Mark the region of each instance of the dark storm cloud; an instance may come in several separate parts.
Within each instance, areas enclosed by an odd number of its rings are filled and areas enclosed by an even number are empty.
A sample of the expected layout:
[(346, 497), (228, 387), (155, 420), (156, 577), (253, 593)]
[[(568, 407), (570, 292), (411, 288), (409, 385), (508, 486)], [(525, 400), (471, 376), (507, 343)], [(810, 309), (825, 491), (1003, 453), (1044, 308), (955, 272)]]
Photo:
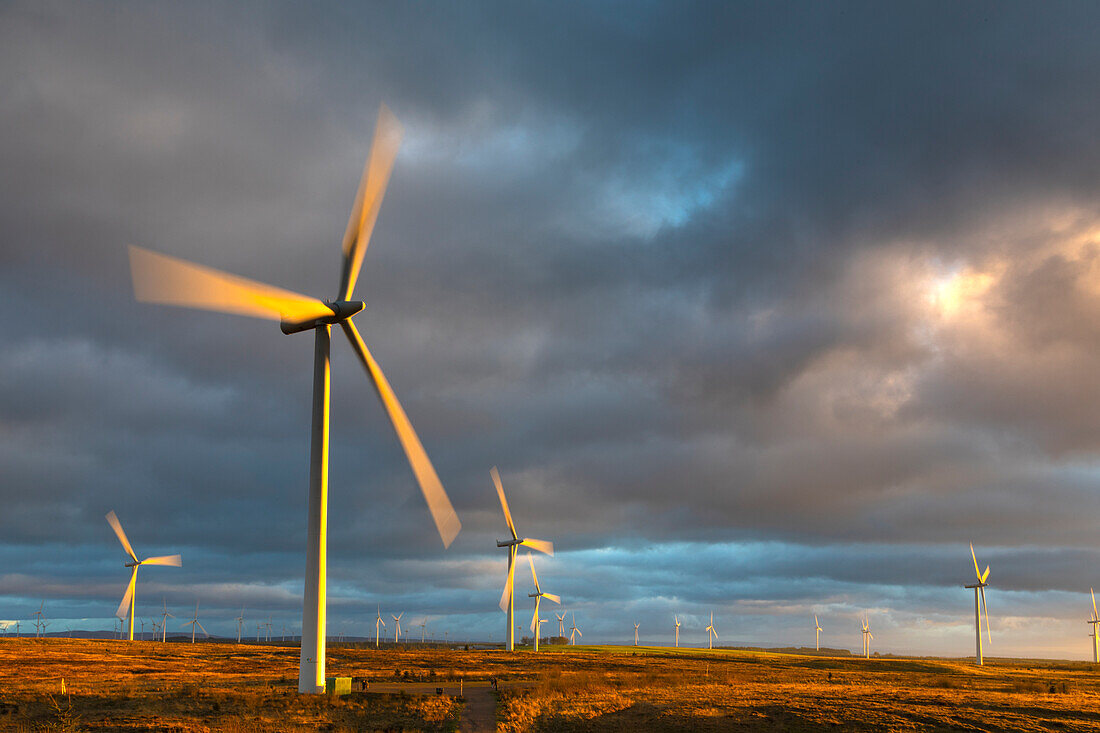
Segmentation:
[(0, 13), (0, 307), (9, 315), (0, 360), (0, 561), (9, 569), (0, 591), (23, 619), (46, 596), (78, 618), (109, 617), (126, 578), (102, 514), (113, 507), (142, 549), (184, 552), (185, 568), (148, 574), (149, 594), (185, 606), (197, 595), (215, 619), (246, 603), (295, 621), (302, 566), (311, 354), (308, 336), (284, 338), (271, 323), (133, 303), (124, 245), (139, 244), (305, 293), (329, 296), (337, 278), (340, 239), (380, 100), (392, 106), (407, 132), (356, 293), (368, 303), (357, 322), (408, 410), (465, 523), (455, 546), (442, 555), (425, 507), (369, 385), (344, 344), (334, 344), (330, 546), (333, 619), (352, 620), (374, 603), (452, 619), (457, 631), (495, 630), (503, 557), (490, 553), (503, 528), (487, 468), (499, 464), (522, 533), (554, 540), (561, 552), (541, 572), (592, 619), (591, 633), (626, 638), (609, 604), (640, 613), (653, 628), (678, 611), (700, 622), (714, 605), (743, 619), (736, 638), (780, 640), (812, 608), (851, 620), (872, 607), (898, 649), (944, 652), (966, 637), (966, 540), (978, 542), (1018, 617), (1040, 616), (1044, 590), (1053, 603), (1078, 603), (1097, 544), (1088, 519), (1097, 507), (1096, 326), (1100, 294), (1096, 117), (1094, 8), (1083, 4), (759, 5), (706, 4), (275, 6), (9, 4)]

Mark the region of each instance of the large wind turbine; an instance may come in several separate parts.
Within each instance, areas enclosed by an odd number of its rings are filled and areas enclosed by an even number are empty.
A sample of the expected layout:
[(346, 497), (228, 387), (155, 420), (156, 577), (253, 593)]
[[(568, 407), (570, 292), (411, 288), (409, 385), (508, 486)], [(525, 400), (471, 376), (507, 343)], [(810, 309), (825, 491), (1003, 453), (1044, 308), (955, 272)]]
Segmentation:
[(571, 632), (569, 637), (571, 645), (575, 645), (575, 636), (584, 636), (576, 625), (575, 620), (575, 612), (572, 616), (572, 627)]
[(675, 647), (678, 647), (679, 633), (681, 622), (679, 622), (678, 617), (674, 616), (675, 628), (675, 641), (674, 643)]
[(634, 646), (638, 646), (639, 623), (635, 622), (634, 625)]
[(386, 625), (383, 620), (380, 614), (380, 606), (377, 607), (376, 630), (376, 648), (380, 647), (379, 646), (379, 625), (385, 627)]
[(815, 613), (815, 622), (816, 650), (820, 651), (820, 633), (823, 629), (820, 626), (817, 615)]
[(984, 572), (980, 572), (972, 542), (970, 546), (977, 582), (963, 587), (975, 590), (975, 620), (976, 642), (976, 665), (983, 665), (984, 661), (981, 632), (981, 620), (983, 611), (986, 619), (987, 635), (991, 644), (991, 635), (989, 627), (988, 611), (984, 591), (990, 571), (989, 565)]
[(561, 600), (559, 595), (542, 592), (537, 577), (533, 561), (533, 556), (528, 551), (527, 555), (530, 565), (536, 592), (527, 596), (535, 598), (535, 607), (531, 625), (531, 629), (534, 633), (534, 651), (538, 652), (541, 624), (546, 622), (539, 617), (539, 607), (541, 598), (544, 597), (556, 603), (560, 604)]
[(198, 601), (196, 601), (196, 605), (194, 615), (192, 620), (183, 624), (183, 627), (191, 626), (192, 634), (191, 643), (195, 643), (195, 637), (196, 627), (203, 630), (202, 631), (209, 639), (209, 635), (197, 618)]
[(400, 621), (405, 611), (398, 615), (391, 615), (395, 623), (395, 644), (399, 643), (399, 637), (401, 632), (401, 628)]
[(873, 639), (873, 635), (870, 630), (868, 620), (864, 617), (861, 621), (862, 627), (862, 631), (864, 652), (864, 656), (869, 659), (869, 641)]
[(710, 617), (710, 624), (705, 628), (708, 634), (708, 638), (709, 648), (713, 649), (713, 640), (718, 638), (718, 635), (714, 627), (713, 620), (713, 612), (711, 612)]
[(138, 568), (143, 565), (154, 565), (179, 567), (183, 564), (180, 555), (161, 556), (151, 557), (139, 561), (128, 540), (113, 510), (108, 512), (106, 518), (132, 562), (125, 563), (124, 566), (133, 569), (127, 589), (115, 615), (121, 619), (125, 617), (127, 606), (129, 607), (129, 640), (133, 642), (133, 632), (136, 591), (136, 581)]
[(553, 557), (554, 552), (552, 542), (527, 538), (519, 538), (515, 528), (497, 468), (493, 466), (490, 471), (512, 539), (504, 542), (497, 541), (497, 547), (507, 547), (509, 552), (509, 560), (506, 580), (499, 606), (507, 615), (506, 651), (514, 651), (514, 635), (515, 631), (514, 616), (514, 600), (513, 595), (515, 562), (519, 546), (526, 546), (549, 555)]
[(1100, 663), (1100, 638), (1098, 638), (1098, 632), (1097, 625), (1100, 624), (1100, 614), (1098, 614), (1094, 591), (1090, 587), (1090, 594), (1092, 598), (1093, 609), (1091, 618), (1088, 622), (1091, 626), (1091, 636), (1093, 640), (1094, 663)]
[(313, 329), (315, 337), (308, 532), (299, 679), (300, 693), (322, 693), (325, 687), (327, 543), (327, 508), (330, 384), (330, 332), (332, 325), (340, 325), (366, 370), (406, 454), (445, 547), (450, 545), (460, 528), (460, 522), (412, 426), (380, 368), (350, 319), (364, 307), (363, 301), (350, 301), (404, 130), (387, 106), (381, 105), (372, 146), (344, 236), (342, 272), (335, 300), (323, 301), (131, 246), (130, 257), (135, 295), (139, 301), (178, 305), (280, 321), (280, 328), (286, 335)]
[(555, 613), (555, 616), (559, 622), (559, 638), (564, 638), (565, 634), (564, 619), (566, 615), (563, 610), (560, 614)]
[(244, 623), (244, 618), (243, 614), (245, 609), (242, 605), (242, 610), (239, 616), (234, 619), (237, 625), (237, 643), (240, 644), (241, 638), (241, 630)]

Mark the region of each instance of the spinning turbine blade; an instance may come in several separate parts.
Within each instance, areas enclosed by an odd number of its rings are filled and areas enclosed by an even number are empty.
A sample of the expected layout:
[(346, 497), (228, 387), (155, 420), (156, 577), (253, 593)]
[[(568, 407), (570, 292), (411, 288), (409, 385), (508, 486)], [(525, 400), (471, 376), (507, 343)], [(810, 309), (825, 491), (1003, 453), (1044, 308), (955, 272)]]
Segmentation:
[(987, 564), (987, 567), (980, 577), (980, 581), (985, 584), (990, 572), (990, 568)]
[(981, 572), (977, 562), (976, 557), (972, 543), (970, 543), (970, 547), (974, 564), (974, 568), (976, 573), (977, 578), (981, 581)]
[(505, 585), (499, 605), (502, 611), (507, 612), (508, 604), (513, 592), (514, 578), (514, 564), (515, 556), (510, 552), (509, 557), (508, 572)]
[(542, 597), (546, 598), (560, 605), (561, 601), (560, 596), (554, 594), (546, 593), (542, 593)]
[[(984, 587), (980, 587), (981, 605), (985, 617), (987, 629), (987, 639), (991, 645), (991, 634), (988, 616), (988, 609), (984, 592)], [(980, 628), (979, 633), (980, 635)]]
[(182, 565), (182, 556), (178, 555), (150, 557), (140, 562), (145, 565), (157, 565), (181, 567)]
[(353, 323), (349, 319), (340, 322), (353, 348), (364, 365), (400, 441), (421, 489), (445, 547), (449, 547), (461, 528), (461, 524), (447, 495), (411, 424), (382, 371), (367, 348)]
[(524, 539), (520, 545), (534, 549), (550, 556), (554, 555), (553, 542), (535, 539)]
[(506, 522), (514, 540), (518, 538), (504, 492), (497, 468), (493, 466), (490, 471), (491, 477), (493, 481), (501, 503)]
[(375, 224), (392, 169), (403, 135), (403, 127), (385, 104), (381, 104), (371, 148), (349, 220), (343, 243), (344, 263), (341, 281), (340, 300), (347, 300), (353, 291), (373, 228)]
[(535, 587), (537, 593), (541, 594), (541, 590), (538, 581), (533, 561), (533, 557), (530, 553), (526, 553), (530, 564), (532, 575), (533, 580)]
[(536, 623), (538, 619), (538, 615), (537, 604), (536, 605), (536, 610), (532, 618), (530, 626), (530, 630), (535, 633), (536, 627)]
[(116, 535), (126, 551), (135, 562), (139, 562), (124, 532), (118, 519), (113, 510), (106, 515), (106, 519), (114, 531)]
[(1093, 618), (1096, 619), (1100, 619), (1100, 615), (1098, 615), (1097, 608), (1094, 591), (1091, 587), (1090, 590), (1090, 594), (1092, 598), (1093, 607), (1094, 611)]
[(115, 615), (121, 619), (125, 618), (131, 599), (135, 590), (137, 567), (132, 567), (132, 574), (126, 591)]
[(205, 636), (209, 637), (209, 635), (205, 629), (200, 622), (196, 619), (195, 623), (197, 624), (199, 629), (201, 629)]

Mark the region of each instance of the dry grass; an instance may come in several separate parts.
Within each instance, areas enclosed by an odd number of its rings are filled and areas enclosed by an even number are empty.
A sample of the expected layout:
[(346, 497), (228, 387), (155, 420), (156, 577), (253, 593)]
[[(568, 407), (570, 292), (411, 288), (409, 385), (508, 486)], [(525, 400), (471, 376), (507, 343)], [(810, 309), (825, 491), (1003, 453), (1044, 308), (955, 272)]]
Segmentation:
[[(806, 730), (829, 727), (847, 730), (1100, 730), (1100, 684), (1092, 664), (995, 661), (980, 670), (960, 660), (862, 659), (725, 652), (601, 649), (509, 654), (494, 651), (384, 650), (331, 646), (327, 671), (332, 675), (366, 677), (374, 682), (482, 680), (492, 677), (514, 684), (500, 694), (497, 729), (506, 733), (531, 731)], [(461, 705), (448, 697), (391, 694), (332, 698), (296, 695), (298, 651), (292, 647), (67, 640), (0, 639), (0, 730), (237, 732), (280, 731), (455, 730)], [(70, 694), (59, 695), (62, 676)]]

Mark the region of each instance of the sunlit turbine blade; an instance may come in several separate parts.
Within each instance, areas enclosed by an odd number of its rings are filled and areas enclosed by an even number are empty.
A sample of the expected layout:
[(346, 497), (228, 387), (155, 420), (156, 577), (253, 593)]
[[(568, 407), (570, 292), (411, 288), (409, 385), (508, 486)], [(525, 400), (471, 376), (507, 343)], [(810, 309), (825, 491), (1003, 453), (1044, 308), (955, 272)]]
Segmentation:
[(548, 555), (553, 556), (554, 554), (553, 542), (535, 539), (524, 539), (521, 544), (523, 546), (529, 547)]
[(818, 616), (815, 613), (815, 627), (818, 626), (819, 626)]
[(533, 557), (530, 553), (526, 553), (529, 561), (532, 574), (533, 581), (535, 586), (536, 592), (541, 594), (541, 590), (538, 581), (533, 561)]
[(501, 503), (506, 522), (514, 540), (518, 538), (508, 504), (503, 490), (502, 485), (497, 468), (493, 466), (490, 471), (491, 477), (493, 481)]
[(559, 604), (561, 603), (561, 599), (558, 595), (547, 593), (542, 593), (542, 597), (552, 601)]
[(199, 629), (208, 637), (209, 637), (209, 635), (201, 623), (196, 620), (196, 624), (197, 624)]
[(515, 558), (514, 554), (509, 553), (508, 572), (504, 588), (499, 605), (502, 611), (507, 612), (508, 605), (513, 592), (514, 580), (514, 562)]
[(361, 266), (379, 211), (403, 135), (403, 127), (385, 104), (380, 107), (370, 154), (367, 160), (345, 234), (343, 247), (344, 263), (341, 282), (340, 299), (347, 300), (354, 288)]
[(1097, 603), (1096, 605), (1094, 590), (1090, 587), (1090, 594), (1092, 598), (1092, 602), (1094, 611), (1093, 619), (1100, 619), (1100, 615), (1097, 611)]
[(979, 587), (980, 592), (982, 609), (985, 617), (987, 629), (987, 639), (991, 645), (991, 632), (989, 623), (987, 602), (984, 591), (984, 587)]
[(988, 565), (987, 567), (980, 577), (980, 581), (984, 584), (989, 576), (990, 571), (990, 567)]
[(127, 589), (117, 610), (115, 616), (121, 619), (125, 618), (130, 601), (135, 589), (137, 569), (137, 566), (132, 568), (132, 574)]
[(182, 567), (182, 557), (178, 555), (150, 557), (140, 562), (145, 565), (156, 565)]
[(970, 543), (970, 547), (974, 564), (974, 568), (979, 581), (981, 580), (981, 572), (977, 562), (976, 557), (972, 543)]
[(461, 523), (421, 443), (381, 369), (370, 353), (351, 320), (345, 320), (341, 324), (355, 351), (364, 365), (400, 441), (421, 489), (445, 548), (449, 547), (461, 528)]
[(113, 510), (106, 515), (106, 519), (114, 531), (116, 535), (126, 551), (136, 563), (138, 560), (124, 532), (118, 519)]
[(578, 629), (574, 629), (577, 635), (583, 637), (583, 633)]
[(530, 630), (535, 633), (536, 627), (536, 622), (538, 618), (538, 614), (537, 605), (536, 606), (536, 610), (532, 618), (530, 626)]
[(130, 246), (129, 250), (135, 298), (139, 301), (189, 307), (280, 321), (302, 322), (333, 315), (334, 311), (320, 300), (134, 246)]

